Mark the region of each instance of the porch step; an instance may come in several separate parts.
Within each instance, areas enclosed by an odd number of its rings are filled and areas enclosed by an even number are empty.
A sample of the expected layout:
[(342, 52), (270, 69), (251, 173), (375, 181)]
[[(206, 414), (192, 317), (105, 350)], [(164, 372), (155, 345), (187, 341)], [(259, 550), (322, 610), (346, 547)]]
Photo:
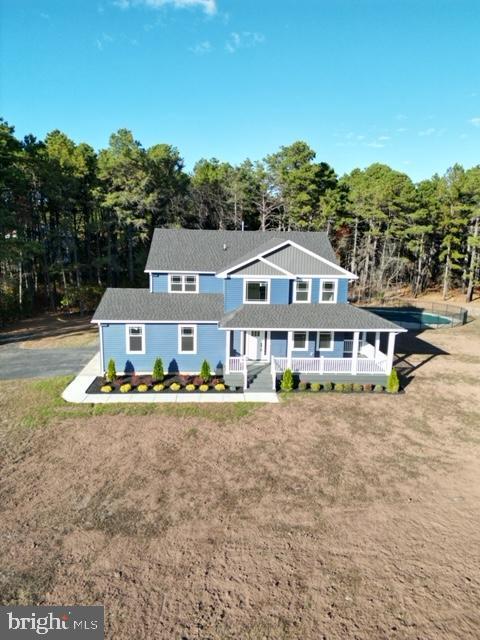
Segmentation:
[(247, 375), (249, 383), (248, 390), (250, 392), (272, 392), (271, 370), (269, 363), (254, 363), (248, 365), (247, 371)]

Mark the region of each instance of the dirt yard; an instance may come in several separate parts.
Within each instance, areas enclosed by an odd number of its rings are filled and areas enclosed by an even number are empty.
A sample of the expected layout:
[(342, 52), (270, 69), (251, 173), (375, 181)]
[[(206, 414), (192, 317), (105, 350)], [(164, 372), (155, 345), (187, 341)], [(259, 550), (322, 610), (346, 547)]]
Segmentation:
[(65, 380), (0, 384), (0, 598), (4, 603), (105, 604), (108, 639), (216, 640), (357, 639), (442, 640), (480, 638), (480, 320), (464, 327), (426, 332), (402, 348), (401, 366), (411, 381), (402, 396), (300, 395), (278, 405), (77, 407), (64, 405), (57, 395)]
[(53, 312), (18, 321), (0, 329), (0, 344), (10, 342), (17, 342), (22, 348), (31, 349), (43, 349), (88, 346), (94, 344), (98, 338), (98, 328), (90, 323), (91, 315), (68, 314)]

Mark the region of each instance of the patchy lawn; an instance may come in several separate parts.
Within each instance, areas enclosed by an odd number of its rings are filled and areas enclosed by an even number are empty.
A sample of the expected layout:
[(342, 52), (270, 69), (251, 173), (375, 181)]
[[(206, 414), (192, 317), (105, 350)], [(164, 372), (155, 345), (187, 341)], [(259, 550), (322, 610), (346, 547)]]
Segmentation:
[(246, 640), (329, 639), (461, 639), (479, 637), (480, 571), (477, 552), (480, 547), (480, 391), (480, 321), (463, 327), (423, 333), (401, 363), (412, 379), (404, 396), (344, 395), (297, 395), (278, 405), (66, 405), (58, 395), (69, 379), (0, 383), (0, 600), (4, 603), (103, 603), (106, 608), (107, 638)]
[(94, 345), (98, 340), (98, 328), (90, 323), (90, 316), (81, 316), (77, 314), (68, 314), (52, 312), (19, 321), (0, 329), (0, 343), (17, 342), (22, 348), (31, 349), (43, 349), (67, 347), (78, 347)]

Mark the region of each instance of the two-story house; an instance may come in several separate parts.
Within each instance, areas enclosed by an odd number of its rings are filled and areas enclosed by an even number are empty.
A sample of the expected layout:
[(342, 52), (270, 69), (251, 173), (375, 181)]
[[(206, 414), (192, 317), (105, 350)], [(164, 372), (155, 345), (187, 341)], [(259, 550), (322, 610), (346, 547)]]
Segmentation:
[(145, 270), (149, 278), (149, 289), (116, 288), (107, 289), (92, 320), (99, 325), (102, 370), (110, 358), (114, 358), (118, 369), (126, 372), (151, 373), (155, 357), (160, 356), (170, 372), (198, 373), (204, 359), (229, 382), (248, 386), (255, 376), (248, 373), (266, 370), (272, 386), (285, 369), (289, 368), (306, 380), (350, 381), (384, 383), (392, 368), (395, 336), (404, 329), (348, 302), (348, 283), (357, 277), (340, 266), (326, 234), (322, 232), (234, 231), (167, 229), (155, 229)]

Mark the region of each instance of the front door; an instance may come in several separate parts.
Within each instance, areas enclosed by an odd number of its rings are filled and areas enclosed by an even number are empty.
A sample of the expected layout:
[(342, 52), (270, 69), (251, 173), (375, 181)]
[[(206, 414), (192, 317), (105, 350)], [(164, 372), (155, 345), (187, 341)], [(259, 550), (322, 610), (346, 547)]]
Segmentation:
[(262, 360), (267, 359), (267, 354), (266, 331), (250, 331), (246, 333), (246, 338), (245, 353), (248, 359), (253, 360)]

